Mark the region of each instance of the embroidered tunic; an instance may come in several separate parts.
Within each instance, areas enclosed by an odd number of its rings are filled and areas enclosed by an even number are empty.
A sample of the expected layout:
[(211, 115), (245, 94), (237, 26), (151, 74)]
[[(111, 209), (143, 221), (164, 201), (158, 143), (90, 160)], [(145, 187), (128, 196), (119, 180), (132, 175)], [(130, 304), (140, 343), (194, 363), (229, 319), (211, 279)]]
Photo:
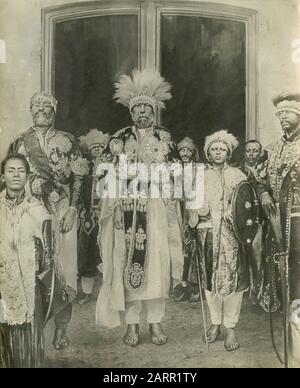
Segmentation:
[[(205, 218), (205, 226), (211, 220), (211, 232), (207, 235), (205, 245), (206, 246), (205, 253), (201, 259), (202, 278), (204, 279), (204, 286), (206, 289), (222, 296), (226, 296), (239, 291), (245, 290), (248, 286), (249, 278), (248, 267), (241, 247), (231, 227), (223, 218), (224, 213), (230, 209), (231, 200), (234, 189), (241, 181), (246, 180), (246, 176), (237, 168), (231, 167), (226, 165), (221, 171), (209, 165), (205, 168), (204, 205), (198, 212), (199, 216)], [(201, 221), (199, 226), (201, 229)]]
[[(96, 317), (97, 322), (112, 327), (116, 326), (120, 323), (118, 313), (124, 310), (124, 301), (145, 300), (168, 297), (171, 277), (178, 280), (182, 278), (183, 260), (182, 233), (180, 219), (180, 210), (178, 201), (168, 199), (143, 197), (135, 198), (129, 196), (124, 199), (104, 201), (100, 213), (100, 243), (102, 251), (104, 282), (98, 299)], [(127, 155), (129, 163), (136, 162), (144, 163), (149, 170), (152, 164), (178, 162), (176, 148), (168, 131), (160, 127), (155, 127), (144, 130), (137, 130), (133, 127), (128, 127), (116, 133), (111, 139), (107, 148), (102, 155), (105, 162), (112, 161), (118, 170), (120, 155)], [(116, 205), (121, 205), (124, 217), (124, 230), (118, 231), (113, 227), (113, 215)], [(125, 184), (125, 189), (130, 189), (131, 177)], [(149, 187), (153, 181), (143, 182)]]
[[(300, 232), (300, 130), (299, 130), (291, 136), (284, 135), (281, 139), (273, 143), (267, 147), (268, 155), (268, 160), (261, 166), (259, 166), (259, 174), (268, 183), (262, 182), (259, 188), (259, 194), (261, 195), (265, 192), (269, 192), (279, 206), (282, 233), (284, 248), (289, 256), (289, 276), (290, 296), (292, 300), (300, 298), (300, 260), (299, 256), (300, 242), (299, 238)], [(273, 269), (277, 265), (274, 261), (274, 254), (278, 253), (279, 249), (273, 238), (274, 237), (270, 228), (266, 241), (267, 245), (265, 255), (271, 262)], [(280, 292), (272, 280), (271, 284), (267, 284), (267, 288), (263, 290), (264, 301), (269, 305), (269, 291), (271, 286), (274, 300), (274, 309), (279, 308)]]
[(26, 156), (31, 168), (30, 177), (26, 189), (28, 193), (41, 200), (52, 216), (54, 228), (56, 232), (56, 243), (59, 261), (57, 262), (58, 270), (62, 276), (62, 280), (69, 286), (75, 290), (77, 289), (77, 234), (76, 221), (73, 228), (69, 233), (65, 234), (60, 233), (59, 222), (69, 207), (79, 208), (83, 177), (88, 174), (89, 170), (88, 162), (82, 158), (79, 148), (74, 138), (71, 134), (51, 128), (43, 135), (37, 131), (32, 127), (11, 144), (9, 149), (9, 153), (20, 153)]

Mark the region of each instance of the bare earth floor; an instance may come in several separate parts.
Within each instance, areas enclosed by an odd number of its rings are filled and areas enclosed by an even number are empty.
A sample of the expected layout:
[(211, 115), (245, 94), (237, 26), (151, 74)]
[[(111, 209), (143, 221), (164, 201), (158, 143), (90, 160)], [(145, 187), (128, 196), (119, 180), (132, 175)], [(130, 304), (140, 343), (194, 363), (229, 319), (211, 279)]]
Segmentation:
[[(163, 324), (170, 340), (166, 345), (158, 347), (151, 343), (148, 328), (144, 322), (141, 326), (141, 344), (135, 348), (131, 348), (123, 344), (122, 340), (126, 327), (125, 323), (119, 328), (110, 330), (95, 326), (94, 318), (97, 290), (91, 301), (82, 307), (75, 303), (72, 321), (69, 327), (69, 336), (71, 343), (69, 348), (59, 353), (52, 348), (53, 322), (49, 322), (46, 331), (46, 358), (44, 367), (49, 368), (142, 368), (199, 368), (218, 367), (222, 368), (231, 367), (241, 368), (245, 367), (256, 368), (281, 368), (271, 345), (268, 314), (264, 313), (259, 307), (252, 305), (245, 294), (240, 321), (237, 332), (242, 347), (232, 354), (225, 351), (222, 340), (210, 345), (208, 352), (201, 338), (203, 330), (200, 308), (200, 303), (192, 303), (187, 302), (175, 303), (170, 299), (167, 303), (166, 315)], [(274, 316), (275, 324), (275, 334), (279, 348), (281, 344), (281, 316), (278, 314)]]

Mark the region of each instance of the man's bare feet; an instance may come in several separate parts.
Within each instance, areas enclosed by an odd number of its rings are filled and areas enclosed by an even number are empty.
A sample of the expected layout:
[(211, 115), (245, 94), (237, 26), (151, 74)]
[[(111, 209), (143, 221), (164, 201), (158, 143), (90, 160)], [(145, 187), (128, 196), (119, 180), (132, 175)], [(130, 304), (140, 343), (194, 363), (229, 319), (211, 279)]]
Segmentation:
[(56, 328), (55, 330), (53, 342), (54, 349), (58, 351), (62, 350), (68, 347), (69, 345), (69, 340), (67, 336), (67, 332), (66, 328)]
[(87, 303), (91, 300), (91, 294), (83, 294), (83, 297), (82, 298), (78, 300), (78, 304), (81, 305), (83, 305)]
[[(209, 329), (208, 329), (206, 334), (208, 343), (212, 343), (216, 342), (216, 341), (221, 333), (220, 325), (211, 325)], [(206, 342), (206, 339), (204, 334), (203, 337), (203, 341)]]
[(156, 345), (163, 345), (168, 342), (168, 338), (167, 336), (163, 330), (160, 323), (153, 323), (148, 325), (150, 330), (152, 343)]
[(240, 344), (236, 337), (235, 332), (236, 331), (232, 328), (226, 328), (226, 335), (224, 343), (225, 350), (229, 352), (237, 350), (240, 346)]
[(136, 347), (139, 343), (139, 325), (137, 324), (128, 324), (127, 329), (127, 331), (123, 339), (123, 342), (127, 345), (132, 347)]

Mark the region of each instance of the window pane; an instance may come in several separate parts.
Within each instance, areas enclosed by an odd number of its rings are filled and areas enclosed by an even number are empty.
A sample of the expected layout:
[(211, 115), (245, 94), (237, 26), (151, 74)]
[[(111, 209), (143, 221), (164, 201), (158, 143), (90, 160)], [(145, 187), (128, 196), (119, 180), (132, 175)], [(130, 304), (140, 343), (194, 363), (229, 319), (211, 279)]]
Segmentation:
[(133, 68), (138, 66), (138, 15), (117, 15), (113, 16), (102, 16), (61, 22), (56, 24), (55, 37), (55, 83), (54, 88), (56, 97), (59, 101), (56, 125), (58, 129), (69, 131), (76, 136), (86, 133), (87, 129), (96, 127), (107, 132), (112, 132), (129, 124), (128, 109), (112, 101), (114, 90), (113, 83), (117, 80), (120, 74), (129, 73)]
[(213, 131), (221, 129), (228, 129), (243, 139), (245, 135), (245, 76), (246, 72), (245, 61), (245, 23), (193, 16), (169, 16), (163, 15), (161, 21), (161, 70), (163, 75), (173, 86), (172, 90), (173, 98), (168, 103), (167, 108), (162, 114), (162, 124), (174, 131), (175, 136), (178, 140), (187, 135), (193, 137), (202, 149), (205, 136)]

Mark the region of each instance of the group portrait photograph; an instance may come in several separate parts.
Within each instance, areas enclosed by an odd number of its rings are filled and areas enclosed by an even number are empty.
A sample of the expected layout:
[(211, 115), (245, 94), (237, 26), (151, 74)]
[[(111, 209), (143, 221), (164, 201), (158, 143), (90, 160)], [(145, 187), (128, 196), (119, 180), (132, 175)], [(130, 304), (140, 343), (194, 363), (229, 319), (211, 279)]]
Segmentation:
[(300, 0), (0, 0), (0, 346), (0, 369), (83, 368), (105, 369), (104, 382), (137, 383), (140, 368), (162, 371), (148, 374), (148, 382), (199, 382), (200, 368), (300, 368)]

